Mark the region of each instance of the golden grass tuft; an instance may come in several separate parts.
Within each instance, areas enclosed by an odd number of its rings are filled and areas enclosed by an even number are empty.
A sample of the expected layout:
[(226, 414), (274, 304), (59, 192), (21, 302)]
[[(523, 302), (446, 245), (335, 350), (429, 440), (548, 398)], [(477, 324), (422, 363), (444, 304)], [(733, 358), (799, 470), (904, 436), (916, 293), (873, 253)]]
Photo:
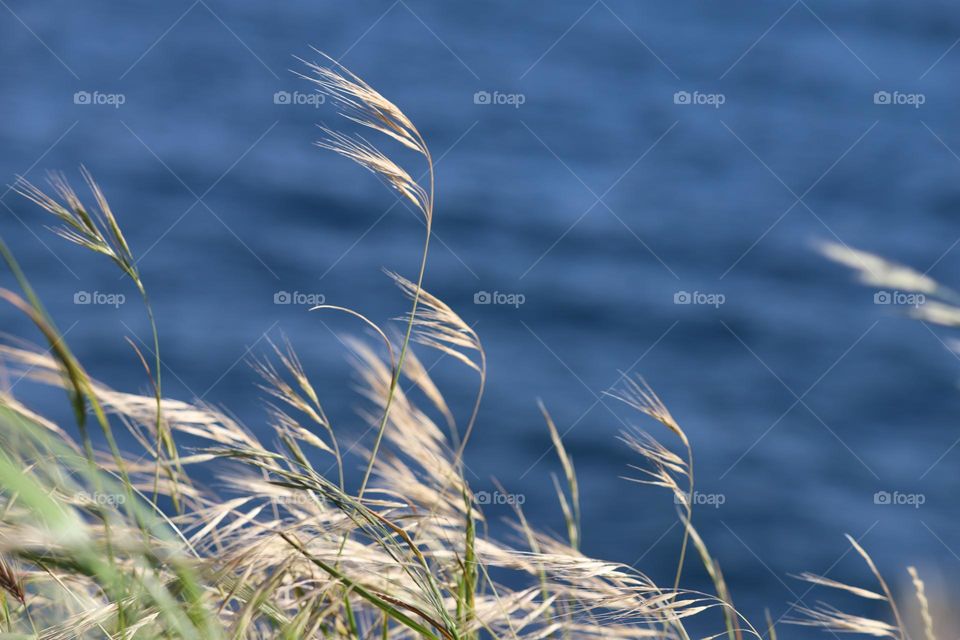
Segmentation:
[[(515, 504), (517, 542), (509, 543), (489, 535), (483, 510), (464, 475), (463, 455), (476, 422), (486, 380), (486, 356), (477, 331), (423, 285), (433, 214), (433, 166), (429, 149), (410, 118), (360, 78), (328, 59), (326, 65), (308, 62), (305, 77), (333, 99), (349, 121), (419, 154), (427, 162), (426, 185), (361, 136), (327, 129), (321, 144), (380, 176), (420, 209), (427, 226), (417, 278), (387, 272), (411, 301), (398, 331), (384, 330), (359, 313), (342, 307), (317, 307), (351, 314), (373, 330), (375, 341), (349, 340), (373, 441), (343, 450), (318, 392), (289, 341), (274, 345), (254, 364), (269, 405), (267, 425), (250, 430), (214, 406), (164, 397), (160, 383), (159, 337), (136, 261), (99, 186), (83, 171), (98, 206), (88, 210), (62, 177), (52, 179), (53, 197), (21, 180), (18, 190), (61, 222), (60, 236), (113, 260), (141, 291), (154, 332), (154, 368), (136, 352), (155, 393), (147, 396), (108, 387), (87, 375), (44, 310), (9, 250), (0, 242), (0, 252), (24, 292), (2, 291), (0, 297), (34, 321), (50, 348), (0, 344), (2, 366), (25, 383), (67, 390), (76, 410), (76, 425), (52, 423), (6, 388), (0, 395), (0, 637), (54, 640), (93, 638), (285, 639), (316, 638), (423, 638), (434, 639), (661, 638), (688, 640), (691, 618), (722, 619), (729, 640), (764, 637), (736, 608), (718, 563), (693, 525), (693, 454), (687, 435), (662, 401), (643, 380), (626, 380), (615, 397), (664, 426), (678, 440), (680, 452), (639, 430), (626, 431), (621, 440), (641, 459), (636, 480), (666, 488), (675, 496), (684, 533), (674, 585), (664, 589), (635, 568), (586, 556), (581, 550), (580, 490), (573, 459), (545, 406), (540, 406), (564, 475), (554, 480), (567, 531), (565, 541), (535, 529)], [(906, 638), (898, 606), (869, 554), (850, 539), (881, 587), (877, 592), (806, 573), (801, 576), (812, 583), (890, 605), (892, 621), (876, 620), (822, 606), (797, 622), (836, 631)], [(414, 344), (441, 352), (479, 375), (476, 399), (462, 429), (438, 386), (412, 349)], [(717, 588), (713, 596), (680, 587), (689, 542)], [(936, 640), (924, 584), (910, 568), (928, 640)], [(908, 282), (905, 274), (857, 255), (856, 262), (883, 268), (883, 281)], [(89, 408), (108, 446), (95, 446), (84, 422)], [(196, 468), (218, 479), (219, 492), (190, 480)], [(365, 470), (359, 487), (349, 487), (344, 468), (358, 464)], [(422, 409), (399, 383), (402, 378), (421, 391), (429, 406)], [(922, 278), (910, 277), (919, 291), (944, 292)], [(120, 450), (114, 431), (127, 433), (128, 450)], [(853, 265), (853, 258), (833, 247), (832, 256)], [(775, 640), (776, 630), (768, 615), (766, 632)], [(257, 435), (272, 432), (269, 445)]]

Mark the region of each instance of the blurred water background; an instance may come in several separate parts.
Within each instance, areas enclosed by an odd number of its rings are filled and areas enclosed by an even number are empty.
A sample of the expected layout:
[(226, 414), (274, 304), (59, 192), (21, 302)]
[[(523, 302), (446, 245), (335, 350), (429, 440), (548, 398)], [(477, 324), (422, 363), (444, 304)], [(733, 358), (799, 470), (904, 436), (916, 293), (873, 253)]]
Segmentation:
[[(905, 564), (917, 564), (932, 582), (954, 583), (958, 568), (958, 361), (945, 347), (951, 333), (915, 322), (813, 251), (816, 241), (831, 240), (884, 254), (956, 285), (959, 261), (960, 135), (957, 124), (960, 6), (944, 1), (584, 2), (223, 2), (126, 3), (4, 0), (0, 13), (0, 175), (42, 181), (44, 170), (89, 168), (103, 185), (140, 262), (160, 322), (167, 394), (224, 406), (262, 435), (265, 413), (246, 359), (268, 352), (267, 338), (290, 337), (336, 423), (359, 434), (353, 375), (341, 337), (363, 331), (349, 318), (306, 312), (304, 295), (352, 307), (383, 323), (407, 308), (380, 268), (414, 276), (424, 228), (375, 177), (314, 146), (317, 123), (340, 124), (293, 73), (316, 47), (341, 60), (402, 107), (421, 128), (438, 158), (436, 233), (425, 285), (475, 324), (489, 352), (490, 383), (467, 459), (476, 490), (494, 491), (493, 477), (520, 496), (532, 522), (560, 533), (564, 527), (549, 477), (560, 470), (535, 400), (543, 399), (564, 435), (582, 481), (584, 551), (637, 566), (660, 581), (670, 582), (681, 532), (669, 494), (622, 480), (636, 460), (615, 437), (627, 424), (640, 424), (668, 441), (669, 433), (602, 395), (626, 373), (643, 375), (663, 397), (694, 442), (702, 500), (694, 520), (720, 560), (738, 604), (754, 614), (820, 598), (790, 576), (806, 569), (861, 584), (870, 578), (841, 535), (853, 534), (901, 584)], [(124, 390), (148, 389), (123, 335), (150, 336), (134, 291), (109, 264), (53, 238), (37, 210), (7, 191), (0, 200), (0, 229), (91, 373)], [(466, 416), (477, 382), (462, 366), (420, 351), (458, 415)], [(74, 303), (82, 292), (127, 295), (121, 306)], [(877, 492), (923, 495), (920, 507), (874, 499)], [(9, 309), (3, 330), (34, 335)], [(690, 585), (706, 589), (703, 571), (690, 564)], [(492, 504), (486, 509), (494, 526), (510, 507)], [(61, 414), (57, 395), (47, 413)]]

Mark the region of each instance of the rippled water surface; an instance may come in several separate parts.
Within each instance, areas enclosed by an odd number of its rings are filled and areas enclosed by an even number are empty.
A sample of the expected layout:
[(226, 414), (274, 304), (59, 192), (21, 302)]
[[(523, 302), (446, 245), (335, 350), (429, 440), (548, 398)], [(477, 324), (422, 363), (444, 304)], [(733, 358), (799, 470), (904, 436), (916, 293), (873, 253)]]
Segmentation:
[[(549, 475), (559, 469), (535, 401), (542, 397), (565, 436), (582, 479), (585, 551), (636, 565), (660, 580), (669, 581), (680, 535), (669, 495), (622, 480), (634, 459), (615, 438), (627, 423), (657, 428), (602, 395), (625, 373), (643, 375), (661, 394), (694, 442), (700, 490), (724, 503), (702, 505), (696, 518), (742, 604), (752, 613), (815, 597), (788, 575), (808, 569), (851, 581), (867, 579), (841, 536), (852, 533), (892, 572), (911, 562), (948, 581), (957, 571), (958, 416), (957, 359), (943, 347), (950, 333), (905, 319), (902, 307), (874, 303), (874, 293), (812, 250), (817, 241), (834, 240), (887, 255), (955, 285), (959, 261), (960, 135), (957, 124), (960, 7), (950, 2), (486, 2), (303, 2), (39, 3), (9, 0), (0, 12), (0, 175), (42, 179), (43, 170), (89, 166), (106, 190), (141, 264), (161, 325), (168, 392), (224, 405), (255, 430), (265, 416), (245, 359), (266, 352), (266, 337), (290, 336), (338, 424), (358, 425), (348, 358), (338, 337), (363, 330), (350, 320), (273, 302), (278, 291), (320, 296), (385, 321), (404, 312), (404, 302), (379, 269), (414, 273), (424, 230), (417, 218), (371, 175), (313, 146), (319, 122), (337, 123), (329, 105), (316, 105), (306, 84), (291, 75), (313, 46), (341, 59), (403, 108), (420, 126), (437, 156), (438, 208), (427, 286), (475, 324), (489, 351), (490, 383), (468, 460), (477, 489), (493, 490), (492, 476), (523, 496), (529, 517), (542, 526), (563, 530)], [(146, 321), (130, 287), (109, 266), (51, 237), (38, 211), (6, 192), (0, 226), (76, 350), (95, 375), (123, 389), (146, 389), (123, 335), (149, 336)], [(476, 381), (454, 364), (422, 354), (459, 413), (468, 411)], [(73, 304), (77, 292), (124, 293), (129, 301), (118, 307)], [(924, 495), (922, 507), (874, 504), (877, 491)], [(524, 304), (481, 304), (484, 292)], [(9, 312), (4, 330), (27, 331)], [(494, 522), (510, 510), (490, 507)]]

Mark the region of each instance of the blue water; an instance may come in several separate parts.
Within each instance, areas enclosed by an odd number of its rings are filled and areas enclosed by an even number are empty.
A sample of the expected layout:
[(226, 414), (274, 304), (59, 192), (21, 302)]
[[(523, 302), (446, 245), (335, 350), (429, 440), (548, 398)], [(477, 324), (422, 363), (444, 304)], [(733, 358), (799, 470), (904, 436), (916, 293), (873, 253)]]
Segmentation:
[[(680, 532), (669, 495), (622, 480), (634, 459), (615, 438), (626, 422), (670, 435), (601, 395), (626, 371), (646, 376), (694, 441), (700, 491), (725, 496), (723, 506), (699, 508), (695, 521), (721, 562), (737, 602), (754, 614), (821, 597), (788, 576), (806, 569), (869, 585), (865, 569), (848, 554), (843, 532), (858, 537), (899, 585), (913, 563), (933, 582), (953, 582), (960, 564), (957, 516), (958, 361), (944, 346), (951, 333), (908, 320), (900, 307), (873, 304), (874, 293), (811, 249), (818, 240), (836, 240), (886, 255), (955, 285), (960, 231), (960, 131), (957, 126), (960, 8), (949, 2), (729, 2), (397, 3), (222, 2), (110, 4), (8, 0), (0, 11), (0, 176), (42, 179), (44, 170), (89, 167), (104, 187), (137, 253), (161, 323), (167, 392), (226, 406), (254, 430), (265, 419), (246, 358), (266, 353), (266, 337), (290, 336), (338, 425), (357, 427), (351, 374), (340, 336), (363, 331), (354, 321), (272, 302), (277, 291), (317, 294), (386, 322), (406, 307), (379, 268), (414, 274), (424, 227), (371, 175), (313, 146), (319, 122), (337, 123), (329, 105), (275, 104), (274, 93), (311, 91), (288, 71), (314, 46), (340, 58), (404, 109), (418, 123), (438, 158), (436, 231), (426, 285), (477, 326), (489, 353), (490, 383), (468, 459), (477, 490), (493, 490), (492, 476), (523, 496), (530, 519), (544, 528), (564, 529), (548, 474), (560, 470), (535, 403), (542, 397), (563, 432), (582, 480), (585, 552), (629, 563), (665, 582), (671, 578)], [(65, 244), (42, 229), (48, 221), (13, 193), (3, 195), (0, 227), (78, 353), (95, 375), (125, 390), (147, 389), (123, 335), (148, 339), (148, 326), (131, 290), (110, 265)], [(468, 410), (476, 381), (460, 368), (441, 360), (433, 371), (460, 416)], [(72, 304), (77, 291), (127, 294), (121, 307)], [(922, 507), (874, 504), (876, 491), (924, 495)], [(521, 307), (473, 304), (481, 291), (523, 295)], [(724, 296), (720, 306), (673, 304), (679, 291)], [(874, 104), (877, 90), (905, 100), (924, 104)], [(476, 104), (474, 95), (486, 91), (514, 104)], [(4, 330), (27, 333), (26, 325), (7, 311)], [(674, 93), (686, 91), (695, 100), (724, 104), (675, 104)], [(74, 104), (76, 91), (102, 101), (124, 104)], [(691, 566), (691, 586), (705, 587), (703, 572)], [(491, 506), (493, 522), (510, 511)]]

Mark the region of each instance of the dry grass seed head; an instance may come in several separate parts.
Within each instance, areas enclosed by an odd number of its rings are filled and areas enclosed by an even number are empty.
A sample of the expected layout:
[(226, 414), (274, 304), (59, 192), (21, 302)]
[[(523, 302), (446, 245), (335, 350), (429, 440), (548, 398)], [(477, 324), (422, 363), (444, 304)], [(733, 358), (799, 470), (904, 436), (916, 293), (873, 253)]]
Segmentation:
[(295, 72), (299, 76), (317, 85), (322, 92), (331, 97), (349, 119), (362, 125), (378, 131), (398, 141), (412, 150), (426, 154), (420, 134), (410, 119), (395, 105), (363, 80), (322, 52), (316, 51), (332, 64), (328, 67), (301, 60), (308, 68), (313, 75), (306, 75)]
[(925, 640), (936, 640), (934, 629), (933, 620), (930, 609), (929, 599), (927, 598), (925, 585), (915, 567), (911, 566), (906, 568), (911, 578), (920, 609), (920, 615), (924, 626)]
[[(416, 341), (420, 343), (438, 350), (456, 359), (480, 373), (482, 369), (481, 364), (476, 362), (463, 351), (472, 352), (482, 355), (482, 346), (476, 332), (455, 312), (448, 305), (432, 294), (419, 287), (419, 305), (416, 315), (413, 319)], [(417, 295), (418, 289), (416, 284), (393, 272), (387, 271), (387, 275), (392, 278), (404, 293), (411, 299)]]
[(818, 245), (819, 251), (826, 257), (855, 271), (861, 282), (868, 285), (929, 294), (936, 294), (943, 291), (943, 287), (930, 277), (911, 268), (890, 261), (877, 255), (834, 242), (823, 242)]
[(136, 272), (135, 262), (125, 238), (101, 189), (87, 170), (81, 167), (81, 173), (98, 206), (88, 210), (62, 173), (52, 173), (48, 174), (48, 182), (55, 196), (49, 195), (22, 177), (17, 177), (14, 187), (17, 192), (53, 215), (62, 222), (63, 226), (51, 228), (56, 234), (73, 243), (109, 257), (124, 271), (134, 277)]
[(333, 151), (351, 160), (384, 180), (417, 207), (425, 217), (426, 222), (431, 222), (430, 196), (427, 191), (401, 167), (373, 145), (361, 137), (352, 137), (325, 127), (320, 128), (327, 137), (315, 144), (320, 147)]
[(606, 394), (647, 415), (661, 423), (680, 438), (685, 447), (689, 448), (689, 442), (686, 435), (663, 402), (642, 378), (636, 379), (625, 377), (623, 386), (618, 392)]

